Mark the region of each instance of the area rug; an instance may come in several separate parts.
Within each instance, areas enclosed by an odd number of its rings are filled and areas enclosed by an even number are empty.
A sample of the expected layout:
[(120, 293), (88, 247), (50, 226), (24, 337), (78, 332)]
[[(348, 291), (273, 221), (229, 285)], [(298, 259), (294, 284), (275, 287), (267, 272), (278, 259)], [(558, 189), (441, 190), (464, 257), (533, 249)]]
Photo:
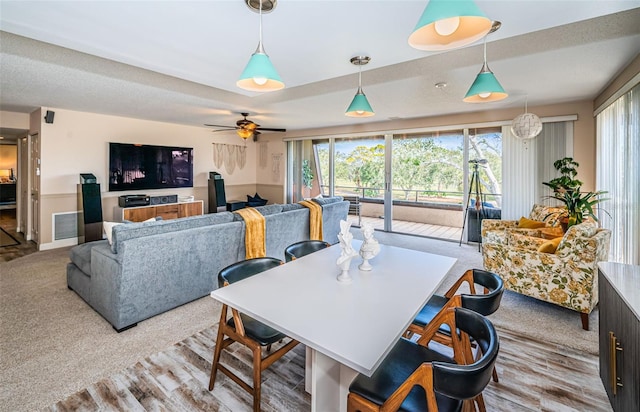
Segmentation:
[(0, 226), (0, 247), (14, 246), (20, 244), (20, 242), (2, 228)]
[[(218, 373), (214, 390), (208, 391), (208, 384), (217, 325), (213, 325), (164, 350), (140, 360), (118, 372), (98, 381), (45, 409), (49, 411), (144, 411), (159, 410), (182, 411), (251, 411), (252, 397), (222, 373)], [(599, 379), (597, 357), (570, 350), (559, 350), (555, 346), (506, 331), (499, 330), (500, 352), (496, 366), (501, 382), (490, 383), (483, 393), (488, 411), (526, 411), (549, 410), (578, 411), (611, 411), (606, 394)], [(311, 397), (304, 390), (305, 347), (299, 345), (263, 372), (261, 408), (263, 412), (288, 412), (309, 411)], [(235, 343), (222, 353), (221, 362), (247, 382), (251, 382), (251, 353), (241, 345)], [(575, 385), (583, 385), (578, 391)]]

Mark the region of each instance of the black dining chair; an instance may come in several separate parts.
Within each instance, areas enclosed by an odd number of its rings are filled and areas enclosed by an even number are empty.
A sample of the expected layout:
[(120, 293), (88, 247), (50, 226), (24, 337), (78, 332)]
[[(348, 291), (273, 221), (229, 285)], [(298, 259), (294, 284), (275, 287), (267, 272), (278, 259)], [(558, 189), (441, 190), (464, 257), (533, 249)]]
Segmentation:
[[(260, 412), (261, 386), (261, 372), (296, 346), (300, 342), (292, 340), (274, 352), (262, 358), (262, 348), (283, 340), (286, 336), (282, 333), (254, 319), (231, 308), (232, 317), (227, 320), (229, 307), (223, 303), (215, 346), (209, 385), (209, 391), (213, 390), (218, 369), (253, 396), (253, 412)], [(267, 257), (239, 261), (221, 270), (218, 275), (219, 287), (223, 287), (250, 277), (264, 271), (284, 264), (281, 260)], [(253, 357), (253, 383), (252, 387), (219, 362), (222, 350), (235, 342), (241, 343), (252, 351)]]
[[(494, 273), (479, 269), (469, 269), (451, 286), (444, 296), (435, 294), (429, 299), (427, 303), (421, 310), (408, 328), (408, 336), (414, 333), (420, 333), (435, 317), (444, 308), (455, 306), (460, 306), (474, 311), (487, 317), (498, 309), (505, 289), (503, 280), (500, 276)], [(441, 344), (450, 345), (450, 331), (445, 324), (436, 335), (435, 340)], [(464, 283), (467, 283), (470, 293), (457, 294)], [(476, 293), (476, 284), (483, 288), (482, 293)], [(493, 381), (498, 382), (497, 372), (493, 371)]]
[(293, 244), (286, 247), (284, 252), (286, 263), (296, 259), (317, 251), (321, 250), (330, 246), (330, 244), (326, 242), (318, 240), (304, 240)]
[[(422, 412), (428, 411), (453, 412), (475, 409), (476, 402), (482, 412), (485, 408), (482, 393), (490, 380), (499, 349), (499, 339), (493, 324), (485, 317), (471, 310), (457, 307), (444, 310), (435, 317), (431, 325), (427, 326), (417, 343), (403, 338), (399, 340), (371, 377), (359, 374), (350, 385), (347, 406), (349, 412), (395, 411)], [(446, 324), (449, 330), (457, 331), (452, 335), (453, 358), (428, 345), (442, 324)], [(481, 349), (482, 355), (475, 359), (470, 343), (473, 339)]]

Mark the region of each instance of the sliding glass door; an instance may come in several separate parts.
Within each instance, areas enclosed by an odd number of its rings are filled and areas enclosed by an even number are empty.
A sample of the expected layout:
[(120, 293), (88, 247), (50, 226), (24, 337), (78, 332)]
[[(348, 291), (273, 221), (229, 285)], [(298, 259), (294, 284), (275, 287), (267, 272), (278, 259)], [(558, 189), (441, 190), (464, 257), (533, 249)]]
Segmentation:
[[(467, 201), (468, 182), (470, 175), (468, 160), (483, 160), (479, 178), (483, 205), (499, 208), (501, 201), (501, 128), (461, 129), (353, 137), (338, 137), (288, 141), (288, 200), (293, 202), (320, 194), (327, 196), (338, 195), (359, 203), (362, 220), (381, 230), (456, 240), (460, 239), (463, 223), (463, 214)], [(349, 216), (352, 225), (357, 226), (361, 220), (356, 216)]]

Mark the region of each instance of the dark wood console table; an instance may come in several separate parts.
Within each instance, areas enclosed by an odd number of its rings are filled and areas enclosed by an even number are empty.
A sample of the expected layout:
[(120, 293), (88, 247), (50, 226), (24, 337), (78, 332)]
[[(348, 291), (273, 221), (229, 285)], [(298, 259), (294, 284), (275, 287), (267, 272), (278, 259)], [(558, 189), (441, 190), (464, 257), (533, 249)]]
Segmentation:
[(618, 412), (635, 411), (640, 411), (640, 266), (622, 264), (610, 262), (600, 262), (599, 267), (599, 330), (600, 376), (614, 411)]

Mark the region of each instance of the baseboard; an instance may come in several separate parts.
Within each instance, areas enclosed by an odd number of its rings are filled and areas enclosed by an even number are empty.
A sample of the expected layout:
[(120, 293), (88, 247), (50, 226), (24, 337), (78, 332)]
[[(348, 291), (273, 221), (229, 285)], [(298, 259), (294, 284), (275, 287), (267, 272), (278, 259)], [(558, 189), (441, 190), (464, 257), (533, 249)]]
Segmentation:
[(78, 238), (76, 237), (77, 238), (72, 238), (60, 240), (49, 243), (41, 243), (37, 246), (39, 251), (55, 249), (60, 248), (77, 245), (78, 243)]

